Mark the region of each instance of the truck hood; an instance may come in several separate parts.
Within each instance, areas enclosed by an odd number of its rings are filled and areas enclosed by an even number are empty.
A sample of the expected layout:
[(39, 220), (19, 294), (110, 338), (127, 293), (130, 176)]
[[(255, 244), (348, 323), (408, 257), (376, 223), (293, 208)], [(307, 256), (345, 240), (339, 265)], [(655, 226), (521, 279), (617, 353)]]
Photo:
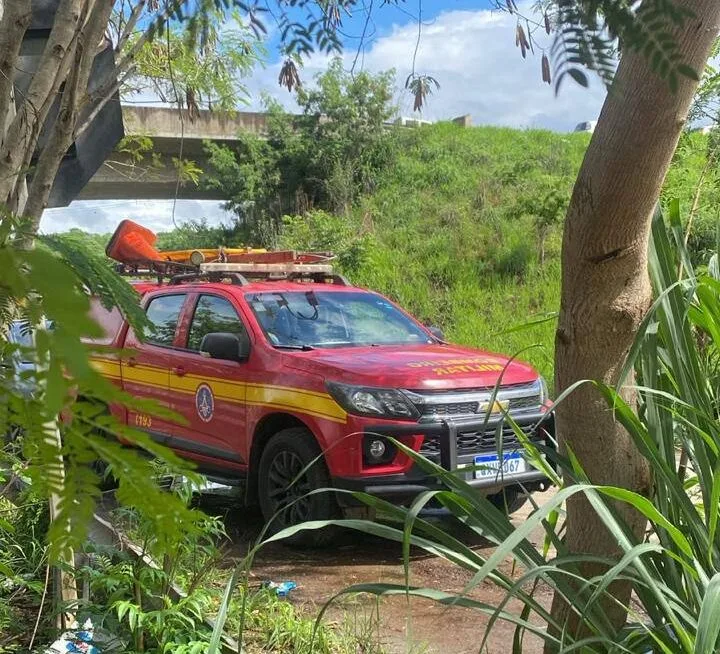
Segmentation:
[(478, 350), (444, 344), (423, 345), (361, 347), (336, 349), (318, 349), (307, 352), (287, 353), (284, 362), (286, 366), (318, 374), (328, 380), (359, 385), (416, 390), (430, 390), (493, 387), (502, 374), (502, 385), (527, 383), (536, 380), (539, 375), (531, 366), (518, 361), (509, 362), (507, 357)]

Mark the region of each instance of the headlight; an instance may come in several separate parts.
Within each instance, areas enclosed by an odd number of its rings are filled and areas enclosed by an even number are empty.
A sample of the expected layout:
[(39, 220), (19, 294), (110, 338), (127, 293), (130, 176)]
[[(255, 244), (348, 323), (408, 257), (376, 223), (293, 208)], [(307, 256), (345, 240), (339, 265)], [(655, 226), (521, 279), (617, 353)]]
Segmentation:
[(540, 389), (540, 405), (544, 405), (550, 398), (547, 384), (544, 378), (541, 376), (539, 377)]
[(333, 398), (349, 413), (370, 416), (411, 419), (419, 417), (419, 413), (404, 395), (399, 390), (349, 385), (336, 382), (327, 382), (326, 387)]

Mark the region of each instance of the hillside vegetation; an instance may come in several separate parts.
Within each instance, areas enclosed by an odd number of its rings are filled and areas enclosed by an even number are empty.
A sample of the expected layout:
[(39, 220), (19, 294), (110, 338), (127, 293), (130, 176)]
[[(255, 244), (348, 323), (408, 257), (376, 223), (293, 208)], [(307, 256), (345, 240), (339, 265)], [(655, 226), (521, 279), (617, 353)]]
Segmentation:
[[(363, 196), (349, 218), (352, 232), (364, 240), (364, 253), (348, 266), (353, 281), (388, 294), (422, 320), (442, 327), (451, 341), (520, 356), (533, 362), (546, 376), (551, 374), (554, 321), (545, 321), (530, 329), (516, 330), (512, 328), (555, 312), (559, 301), (559, 278), (560, 220), (588, 139), (587, 135), (559, 135), (548, 132), (489, 128), (464, 129), (452, 124), (441, 124), (398, 133), (393, 137), (396, 154), (394, 165), (383, 172), (376, 191)], [(291, 228), (284, 239), (288, 244), (295, 239)]]
[[(424, 321), (442, 327), (450, 341), (518, 356), (531, 362), (551, 380), (555, 324), (554, 313), (559, 309), (560, 251), (564, 211), (589, 138), (588, 134), (560, 134), (539, 130), (518, 130), (488, 127), (464, 128), (445, 123), (389, 134), (394, 162), (380, 173), (375, 190), (361, 195), (347, 217), (315, 211), (285, 220), (279, 243), (285, 246), (335, 249), (352, 282), (386, 293)], [(720, 193), (715, 165), (707, 168), (708, 137), (700, 134), (684, 135), (663, 193), (663, 203), (679, 197), (684, 216), (689, 215), (704, 169), (705, 173), (689, 239), (696, 261), (706, 263), (716, 240)]]
[[(158, 246), (169, 249), (241, 244), (326, 250), (337, 253), (337, 266), (353, 283), (380, 291), (398, 302), (422, 321), (442, 328), (450, 341), (518, 356), (532, 363), (551, 380), (555, 315), (559, 305), (561, 227), (572, 187), (590, 135), (487, 127), (463, 128), (450, 122), (415, 128), (389, 128), (382, 126), (392, 114), (389, 74), (348, 76), (337, 61), (318, 78), (316, 89), (297, 91), (302, 116), (291, 116), (271, 105), (267, 139), (244, 133), (233, 148), (206, 143), (209, 161), (201, 183), (222, 191), (236, 217), (230, 224), (214, 228), (200, 219), (160, 235)], [(696, 262), (704, 262), (716, 243), (720, 186), (714, 137), (689, 133), (683, 137), (666, 184), (663, 202), (679, 197), (684, 218), (692, 223), (689, 244)]]
[[(203, 183), (224, 192), (238, 220), (223, 231), (197, 225), (165, 237), (166, 244), (186, 247), (202, 234), (216, 240), (335, 251), (338, 265), (355, 283), (386, 293), (425, 322), (442, 327), (451, 341), (519, 356), (532, 362), (549, 379), (552, 375), (554, 314), (558, 309), (562, 225), (572, 186), (589, 140), (588, 134), (561, 134), (538, 130), (523, 131), (489, 127), (463, 128), (450, 122), (412, 129), (384, 127), (392, 113), (389, 75), (347, 74), (337, 61), (318, 77), (316, 88), (296, 94), (302, 115), (291, 117), (272, 105), (267, 139), (244, 134), (233, 148), (208, 144), (209, 164)], [(714, 243), (719, 190), (712, 139), (698, 133), (684, 136), (668, 181), (665, 198), (680, 197), (686, 217), (696, 204), (690, 245), (700, 261)], [(702, 179), (702, 194), (695, 203), (695, 191)]]

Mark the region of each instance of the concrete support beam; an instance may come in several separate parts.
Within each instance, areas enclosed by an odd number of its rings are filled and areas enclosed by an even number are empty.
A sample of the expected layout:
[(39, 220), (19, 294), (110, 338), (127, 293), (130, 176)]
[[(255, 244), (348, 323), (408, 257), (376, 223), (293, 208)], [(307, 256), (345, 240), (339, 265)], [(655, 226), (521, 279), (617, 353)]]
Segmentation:
[[(249, 132), (264, 136), (267, 129), (267, 114), (252, 112), (217, 112), (201, 111), (199, 116), (191, 121), (186, 111), (181, 116), (177, 109), (162, 107), (143, 107), (122, 105), (124, 131), (127, 136), (147, 136), (153, 140), (153, 153), (159, 160), (160, 166), (150, 168), (145, 162), (134, 163), (126, 153), (114, 152), (80, 193), (77, 200), (126, 199), (171, 199), (175, 197), (177, 182), (177, 173), (172, 159), (179, 157), (182, 143), (182, 158), (196, 163), (199, 168), (205, 169), (207, 163), (202, 144), (207, 140), (231, 145), (238, 140), (239, 133)], [(178, 199), (225, 200), (217, 191), (201, 189), (189, 182), (178, 189)], [(471, 127), (471, 115), (465, 115), (452, 119), (456, 123), (464, 127)], [(397, 120), (395, 124), (411, 124), (416, 127), (423, 122), (414, 118)]]
[(181, 133), (188, 139), (231, 141), (235, 140), (240, 132), (264, 133), (267, 125), (267, 114), (252, 112), (213, 112), (202, 110), (197, 118), (191, 121), (186, 110), (181, 113), (176, 108), (122, 105), (123, 121), (126, 134), (144, 135), (179, 140)]
[[(161, 200), (174, 198), (177, 190), (177, 199), (191, 199), (222, 200), (226, 198), (216, 190), (204, 190), (190, 181), (177, 187), (177, 169), (172, 160), (173, 155), (164, 153), (160, 155), (160, 166), (149, 166), (143, 163), (134, 163), (127, 154), (116, 154), (103, 165), (79, 194), (76, 200), (133, 199)], [(199, 156), (184, 152), (183, 158), (192, 160), (202, 169), (206, 162), (204, 156)]]
[[(207, 163), (202, 146), (205, 140), (229, 144), (236, 142), (240, 132), (265, 133), (267, 114), (251, 112), (217, 112), (201, 111), (200, 116), (191, 121), (186, 111), (181, 115), (177, 109), (122, 105), (124, 129), (126, 136), (147, 136), (153, 140), (153, 154), (159, 157), (161, 165), (151, 167), (145, 162), (134, 163), (127, 153), (114, 152), (77, 196), (78, 200), (123, 199), (171, 199), (175, 197), (177, 182), (177, 172), (172, 160), (180, 156), (182, 142), (182, 158), (194, 161), (202, 170)], [(178, 189), (178, 199), (203, 199), (220, 200), (224, 199), (218, 191), (204, 190), (188, 182)]]

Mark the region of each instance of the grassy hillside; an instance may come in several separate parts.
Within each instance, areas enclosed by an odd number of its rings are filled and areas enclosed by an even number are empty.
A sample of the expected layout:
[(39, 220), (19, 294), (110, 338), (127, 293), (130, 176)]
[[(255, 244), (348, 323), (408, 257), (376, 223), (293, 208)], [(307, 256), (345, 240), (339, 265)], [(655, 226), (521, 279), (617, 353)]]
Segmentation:
[[(384, 133), (382, 138), (383, 162), (375, 165), (373, 181), (351, 199), (341, 192), (336, 215), (318, 209), (285, 218), (276, 246), (331, 250), (337, 252), (339, 265), (354, 283), (386, 293), (423, 321), (442, 327), (450, 341), (518, 356), (531, 362), (550, 380), (553, 369), (554, 312), (559, 308), (560, 252), (562, 222), (572, 186), (590, 137), (585, 134), (561, 134), (537, 130), (522, 131), (489, 127), (465, 128), (446, 123)], [(696, 203), (690, 243), (699, 261), (706, 261), (705, 252), (714, 246), (720, 201), (720, 173), (716, 165), (707, 166), (709, 137), (692, 133), (682, 138), (666, 183), (663, 202), (678, 196), (685, 217)], [(247, 222), (240, 218), (235, 224), (215, 229), (199, 221), (160, 235), (158, 245), (162, 248), (216, 247), (221, 244), (254, 244)], [(245, 167), (228, 168), (228, 177), (244, 182), (249, 171), (268, 173), (257, 184), (279, 179), (279, 163), (260, 157)], [(352, 162), (337, 180), (334, 175), (322, 182), (327, 203), (333, 204), (333, 194), (354, 172)], [(293, 164), (285, 176), (312, 177), (311, 169)], [(702, 178), (702, 193), (695, 204), (696, 187)]]
[[(549, 380), (553, 375), (554, 314), (559, 307), (561, 224), (574, 181), (590, 136), (583, 134), (561, 134), (536, 130), (523, 131), (488, 127), (464, 129), (452, 124), (439, 124), (414, 130), (403, 130), (391, 136), (395, 164), (384, 170), (374, 191), (363, 194), (346, 219), (320, 212), (286, 220), (281, 245), (330, 248), (340, 253), (341, 264), (354, 282), (380, 291), (401, 303), (423, 321), (443, 327), (450, 341), (518, 356), (533, 363)], [(707, 159), (708, 138), (697, 133), (683, 136), (663, 193), (663, 202), (678, 196), (684, 217), (688, 215)], [(700, 261), (706, 248), (714, 244), (720, 195), (716, 166), (709, 166), (705, 177), (690, 240)]]
[[(554, 320), (526, 330), (507, 332), (513, 327), (557, 310), (559, 299), (559, 265), (560, 225), (552, 225), (547, 231), (544, 262), (539, 262), (539, 228), (532, 207), (539, 207), (550, 193), (569, 193), (589, 137), (585, 135), (560, 135), (542, 131), (521, 131), (485, 127), (464, 129), (448, 123), (395, 134), (396, 164), (384, 172), (375, 191), (364, 196), (352, 212), (349, 225), (335, 224), (334, 235), (347, 231), (340, 249), (359, 245), (352, 237), (360, 238), (360, 251), (345, 266), (354, 282), (378, 290), (395, 299), (422, 320), (443, 327), (451, 341), (507, 353), (519, 353), (551, 377)], [(284, 244), (312, 245), (316, 238), (302, 239), (291, 222), (283, 237)], [(317, 222), (343, 220), (321, 215)], [(321, 223), (311, 230), (316, 234), (324, 228)]]

